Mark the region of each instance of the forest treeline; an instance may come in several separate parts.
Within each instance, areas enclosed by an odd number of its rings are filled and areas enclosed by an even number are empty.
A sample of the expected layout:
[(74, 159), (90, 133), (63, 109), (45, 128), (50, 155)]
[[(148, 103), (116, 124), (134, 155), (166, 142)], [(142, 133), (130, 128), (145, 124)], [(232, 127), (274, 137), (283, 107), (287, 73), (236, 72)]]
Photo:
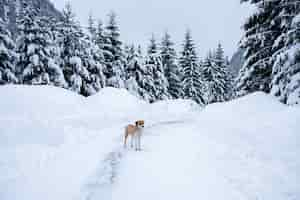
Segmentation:
[(240, 43), (240, 48), (244, 49), (245, 62), (240, 71), (238, 77), (233, 77), (229, 69), (229, 63), (220, 44), (207, 54), (206, 58), (200, 59), (190, 30), (186, 31), (180, 52), (176, 52), (170, 33), (165, 32), (162, 38), (158, 39), (152, 36), (145, 51), (138, 45), (126, 45), (120, 39), (120, 32), (115, 13), (110, 13), (105, 23), (90, 16), (88, 20), (88, 27), (83, 28), (77, 20), (70, 4), (65, 5), (60, 19), (39, 15), (39, 9), (26, 1), (22, 3), (17, 19), (17, 37), (12, 37), (8, 30), (6, 20), (0, 18), (0, 84), (52, 85), (68, 89), (85, 96), (93, 95), (104, 87), (126, 88), (133, 94), (149, 102), (154, 102), (160, 100), (181, 98), (186, 99), (191, 99), (202, 105), (225, 101), (257, 91), (264, 91), (277, 97), (281, 101), (288, 104), (296, 104), (300, 102), (300, 7), (299, 1), (293, 0), (280, 0), (268, 1), (259, 0), (249, 2), (257, 6), (257, 12), (250, 16), (244, 25), (245, 34)]

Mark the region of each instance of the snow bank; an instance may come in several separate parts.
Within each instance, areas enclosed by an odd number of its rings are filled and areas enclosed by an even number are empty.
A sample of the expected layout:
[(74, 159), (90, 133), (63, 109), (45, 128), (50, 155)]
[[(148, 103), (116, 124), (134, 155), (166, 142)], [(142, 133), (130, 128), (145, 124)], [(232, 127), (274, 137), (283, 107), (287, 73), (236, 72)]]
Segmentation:
[(275, 97), (272, 96), (262, 92), (256, 92), (229, 102), (223, 103), (218, 103), (212, 104), (206, 107), (205, 110), (206, 111), (217, 116), (220, 116), (220, 114), (224, 114), (229, 115), (227, 119), (231, 120), (230, 116), (235, 115), (236, 116), (248, 118), (252, 118), (256, 119), (257, 115), (266, 117), (270, 117), (274, 114), (275, 114), (284, 109), (286, 109), (286, 106), (278, 101)]
[(108, 87), (103, 89), (98, 93), (88, 98), (86, 102), (85, 101), (87, 109), (88, 107), (88, 112), (99, 112), (106, 116), (107, 117), (122, 117), (129, 116), (132, 114), (136, 114), (137, 111), (142, 111), (142, 107), (147, 106), (147, 103), (141, 100), (130, 94), (127, 90), (123, 89), (120, 89)]
[[(165, 101), (149, 104), (138, 99), (122, 89), (106, 88), (92, 97), (85, 98), (63, 89), (46, 86), (5, 86), (0, 88), (1, 99), (0, 108), (0, 200), (26, 200), (101, 199), (103, 187), (109, 196), (103, 199), (112, 199), (111, 191), (116, 191), (113, 196), (127, 198), (121, 192), (135, 192), (126, 188), (135, 180), (138, 188), (145, 185), (137, 180), (161, 181), (162, 184), (155, 185), (149, 189), (155, 191), (158, 196), (171, 196), (166, 192), (171, 192), (175, 198), (177, 193), (188, 192), (191, 198), (198, 199), (200, 191), (208, 195), (221, 194), (230, 199), (230, 194), (239, 194), (237, 199), (298, 199), (299, 193), (300, 166), (299, 155), (300, 151), (299, 136), (300, 107), (288, 107), (279, 103), (276, 99), (263, 93), (256, 93), (230, 102), (210, 105), (202, 110), (194, 102), (186, 100)], [(134, 155), (122, 149), (122, 137), (124, 125), (140, 118), (146, 119), (145, 142), (146, 152)], [(127, 156), (127, 163), (118, 164), (122, 156)], [(151, 168), (157, 175), (153, 176), (148, 173)], [(140, 193), (145, 199), (156, 199)], [(139, 197), (131, 194), (133, 200)], [(173, 176), (173, 172), (178, 173), (178, 177)], [(117, 180), (117, 185), (110, 184)], [(135, 171), (141, 163), (142, 167)], [(145, 188), (139, 191), (147, 192)], [(162, 169), (161, 162), (165, 165)]]
[(23, 86), (15, 85), (7, 85), (5, 86), (1, 86), (0, 91), (1, 91), (0, 112), (0, 118), (1, 120), (13, 118), (13, 119), (20, 118), (30, 119), (35, 118), (54, 118), (76, 113), (80, 110), (80, 106), (84, 98), (71, 91), (55, 87), (49, 86), (35, 86), (37, 87), (22, 85)]
[[(92, 175), (102, 168), (100, 164), (113, 150), (122, 146), (121, 136), (125, 125), (138, 119), (145, 118), (147, 125), (155, 123), (157, 114), (153, 109), (157, 109), (158, 113), (173, 112), (177, 104), (183, 108), (183, 102), (172, 102), (169, 107), (167, 103), (162, 103), (152, 106), (130, 94), (125, 89), (106, 88), (94, 96), (86, 98), (64, 89), (48, 86), (19, 86), (10, 85), (0, 87), (1, 98), (0, 105), (0, 158), (0, 200), (14, 200), (21, 199), (25, 200), (44, 199), (71, 199), (78, 198), (82, 195), (82, 191), (89, 183)], [(165, 107), (162, 111), (159, 107)], [(105, 174), (104, 178), (110, 176)]]
[(169, 121), (167, 122), (174, 122), (182, 120), (188, 120), (184, 117), (190, 118), (193, 117), (192, 114), (198, 114), (200, 110), (201, 112), (202, 106), (201, 108), (198, 104), (191, 100), (168, 100), (164, 101), (160, 101), (149, 105), (146, 109), (146, 115), (143, 117), (149, 121), (151, 126), (152, 125), (156, 125), (154, 124), (158, 121), (163, 122)]
[[(82, 190), (89, 181), (90, 176), (98, 171), (99, 165), (109, 152), (120, 147), (120, 136), (123, 132), (124, 125), (129, 122), (123, 118), (134, 105), (143, 104), (138, 100), (133, 98), (123, 90), (108, 88), (91, 98), (85, 98), (64, 89), (45, 86), (9, 86), (0, 87), (2, 97), (0, 103), (0, 196), (0, 200), (16, 200), (21, 199), (25, 200), (44, 199), (75, 199), (81, 196)], [(137, 107), (132, 111), (137, 112)]]
[(286, 106), (280, 103), (273, 97), (264, 93), (258, 92), (224, 104), (215, 104), (207, 106), (198, 119), (199, 123), (203, 126), (201, 132), (209, 132), (208, 138), (213, 138), (218, 154), (219, 163), (215, 165), (223, 166), (217, 169), (222, 172), (222, 175), (248, 199), (278, 199), (282, 200), (289, 199), (298, 199), (300, 196), (300, 189), (299, 185), (300, 175), (300, 162), (299, 158), (300, 152), (300, 137), (299, 133), (300, 111), (300, 106), (290, 107)]

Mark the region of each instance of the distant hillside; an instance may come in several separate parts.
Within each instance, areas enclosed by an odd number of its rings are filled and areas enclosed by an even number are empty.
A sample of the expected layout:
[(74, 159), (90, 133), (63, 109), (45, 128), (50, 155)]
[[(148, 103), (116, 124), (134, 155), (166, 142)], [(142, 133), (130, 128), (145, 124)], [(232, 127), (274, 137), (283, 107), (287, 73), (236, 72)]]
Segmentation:
[(230, 69), (232, 73), (235, 77), (237, 76), (245, 61), (243, 57), (244, 51), (243, 49), (238, 49), (238, 50), (232, 57), (230, 61)]
[(12, 33), (16, 33), (16, 17), (20, 9), (20, 4), (21, 6), (22, 1), (26, 1), (31, 2), (36, 7), (40, 8), (40, 14), (44, 16), (51, 16), (56, 18), (60, 18), (61, 14), (54, 6), (49, 0), (0, 0), (0, 17), (6, 21), (8, 22), (8, 27), (11, 31)]

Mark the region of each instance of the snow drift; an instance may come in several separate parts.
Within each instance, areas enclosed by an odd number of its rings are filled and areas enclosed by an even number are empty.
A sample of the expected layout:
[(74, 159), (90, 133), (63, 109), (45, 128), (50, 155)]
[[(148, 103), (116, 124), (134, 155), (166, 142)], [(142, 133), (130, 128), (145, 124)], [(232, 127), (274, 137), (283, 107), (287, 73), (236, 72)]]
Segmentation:
[[(46, 86), (5, 86), (0, 88), (1, 97), (0, 108), (0, 200), (71, 199), (150, 199), (181, 199), (185, 197), (192, 199), (206, 198), (213, 199), (266, 199), (283, 200), (300, 198), (299, 182), (300, 178), (300, 137), (299, 133), (300, 107), (288, 107), (279, 103), (272, 97), (263, 93), (257, 93), (226, 103), (212, 104), (201, 110), (194, 102), (186, 100), (163, 101), (153, 104), (146, 103), (129, 94), (126, 90), (110, 88), (106, 88), (92, 97), (85, 98), (63, 89)], [(125, 125), (139, 118), (146, 119), (145, 139), (143, 141), (144, 151), (136, 154), (130, 150), (124, 150), (122, 146), (122, 133)]]

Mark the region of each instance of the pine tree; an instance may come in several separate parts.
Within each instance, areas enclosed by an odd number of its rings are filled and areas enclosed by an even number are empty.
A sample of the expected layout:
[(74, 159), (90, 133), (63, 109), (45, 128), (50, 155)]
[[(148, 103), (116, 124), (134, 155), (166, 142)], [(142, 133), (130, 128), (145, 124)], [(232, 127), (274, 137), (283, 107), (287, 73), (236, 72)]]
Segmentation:
[(220, 43), (214, 54), (208, 56), (203, 63), (201, 73), (202, 71), (202, 78), (206, 85), (206, 94), (207, 98), (206, 102), (209, 103), (222, 102), (230, 99), (231, 93), (231, 79), (226, 62), (224, 56), (224, 51)]
[(99, 48), (93, 41), (91, 37), (87, 36), (86, 35), (83, 41), (83, 47), (84, 45), (83, 53), (83, 57), (81, 58), (83, 66), (85, 66), (89, 74), (89, 78), (84, 81), (84, 85), (82, 93), (84, 96), (88, 96), (92, 95), (96, 93), (105, 86), (106, 79), (104, 75), (104, 57), (102, 52)]
[(90, 40), (93, 42), (95, 42), (96, 38), (97, 30), (95, 26), (95, 21), (92, 15), (93, 14), (90, 14), (88, 20), (88, 29), (90, 36)]
[(104, 53), (106, 65), (106, 70), (105, 74), (107, 78), (107, 85), (113, 87), (120, 88), (124, 88), (125, 86), (124, 82), (125, 80), (125, 73), (124, 68), (125, 62), (123, 53), (122, 48), (122, 43), (119, 38), (120, 37), (119, 28), (116, 21), (116, 16), (113, 12), (109, 14), (109, 20), (105, 30), (105, 38)]
[(65, 81), (61, 69), (53, 58), (52, 56), (54, 43), (53, 40), (53, 35), (50, 28), (48, 24), (49, 19), (46, 17), (42, 17), (38, 16), (38, 10), (33, 7), (30, 3), (23, 2), (22, 7), (22, 13), (18, 19), (18, 26), (20, 34), (17, 40), (17, 51), (19, 54), (19, 59), (17, 65), (19, 74), (21, 81), (25, 84), (50, 84), (63, 87), (65, 85)]
[(138, 96), (138, 86), (136, 80), (135, 74), (137, 69), (136, 68), (137, 60), (137, 56), (134, 45), (128, 46), (129, 45), (125, 45), (124, 50), (125, 58), (126, 62), (125, 67), (125, 86), (128, 91), (132, 94), (136, 96)]
[(202, 83), (200, 71), (200, 67), (198, 63), (198, 58), (196, 53), (196, 49), (192, 39), (190, 31), (186, 31), (185, 38), (179, 64), (183, 71), (183, 98), (187, 99), (191, 99), (200, 104), (205, 104), (204, 96), (203, 91), (204, 84)]
[(104, 54), (104, 46), (106, 42), (106, 37), (105, 39), (103, 25), (101, 20), (98, 20), (97, 25), (95, 32), (95, 43)]
[(224, 101), (229, 100), (233, 97), (233, 76), (231, 72), (230, 73), (228, 57), (225, 57), (224, 52), (224, 50), (221, 44), (222, 43), (219, 43), (217, 48), (214, 60), (215, 60), (217, 66), (219, 66), (222, 72), (219, 74), (223, 75), (222, 78), (222, 82), (220, 82), (224, 84), (222, 86), (224, 89), (224, 93), (220, 99), (223, 99)]
[(164, 74), (163, 66), (162, 63), (161, 58), (159, 54), (157, 45), (154, 37), (152, 34), (152, 39), (151, 37), (149, 48), (148, 46), (147, 56), (145, 60), (145, 67), (148, 72), (151, 73), (154, 81), (154, 87), (152, 92), (149, 92), (153, 94), (154, 94), (155, 100), (164, 100), (170, 98), (170, 96), (168, 92), (168, 82)]
[(291, 104), (300, 104), (300, 39), (300, 2), (293, 0), (285, 0), (281, 5), (282, 10), (280, 16), (282, 23), (282, 27), (284, 30), (278, 40), (285, 45), (280, 49), (273, 55), (275, 62), (273, 67), (271, 87), (271, 93), (284, 103)]
[(147, 101), (150, 101), (151, 98), (148, 95), (145, 89), (144, 80), (146, 80), (147, 79), (145, 71), (143, 67), (143, 58), (140, 52), (139, 53), (133, 45), (129, 46), (125, 46), (126, 63), (125, 72), (126, 70), (126, 87), (129, 92), (134, 95)]
[(174, 44), (171, 40), (171, 37), (168, 32), (166, 32), (162, 40), (161, 47), (160, 56), (161, 54), (163, 69), (164, 67), (164, 72), (169, 84), (168, 85), (168, 91), (171, 96), (175, 99), (179, 98), (183, 95), (182, 94), (181, 76), (179, 67), (176, 62), (176, 52), (174, 48)]
[[(246, 61), (237, 79), (236, 86), (236, 91), (238, 96), (245, 95), (252, 92), (259, 91), (270, 92), (270, 87), (271, 77), (273, 62), (272, 55), (277, 49), (273, 47), (274, 43), (282, 31), (280, 25), (280, 20), (276, 17), (279, 16), (281, 0), (266, 1), (264, 0), (257, 0), (253, 1), (249, 0), (243, 0), (240, 2), (249, 2), (256, 5), (258, 8), (258, 12), (254, 13), (247, 21), (244, 26), (245, 36), (241, 43), (241, 47), (246, 49), (245, 55)], [(280, 45), (277, 46), (280, 48)]]
[(105, 68), (105, 64), (103, 50), (103, 43), (102, 39), (103, 35), (102, 25), (100, 21), (97, 28), (96, 26), (95, 28), (95, 21), (92, 16), (93, 15), (90, 15), (88, 21), (89, 23), (88, 28), (89, 32), (89, 36), (85, 36), (83, 44), (85, 45), (84, 51), (83, 64), (85, 66), (86, 66), (90, 76), (90, 80), (87, 81), (86, 86), (87, 88), (85, 96), (88, 96), (96, 93), (105, 86), (106, 82), (106, 79), (104, 74)]
[(85, 65), (84, 58), (87, 56), (85, 51), (87, 47), (84, 38), (85, 37), (79, 25), (75, 20), (75, 16), (73, 12), (70, 4), (66, 4), (66, 6), (62, 13), (63, 15), (62, 20), (59, 27), (60, 31), (61, 39), (60, 46), (61, 44), (61, 57), (62, 61), (61, 63), (61, 67), (65, 76), (69, 89), (75, 92), (86, 95), (90, 95), (90, 89), (88, 85), (91, 81), (90, 74)]
[(126, 80), (130, 79), (135, 73), (135, 69), (134, 64), (135, 66), (135, 60), (137, 59), (138, 55), (134, 45), (125, 45), (124, 50), (124, 55), (126, 62), (125, 68), (125, 72)]
[(3, 84), (17, 83), (19, 81), (16, 77), (15, 64), (14, 60), (16, 59), (16, 55), (14, 51), (15, 44), (11, 38), (11, 34), (10, 33), (7, 29), (5, 24), (3, 20), (0, 18), (0, 85)]

